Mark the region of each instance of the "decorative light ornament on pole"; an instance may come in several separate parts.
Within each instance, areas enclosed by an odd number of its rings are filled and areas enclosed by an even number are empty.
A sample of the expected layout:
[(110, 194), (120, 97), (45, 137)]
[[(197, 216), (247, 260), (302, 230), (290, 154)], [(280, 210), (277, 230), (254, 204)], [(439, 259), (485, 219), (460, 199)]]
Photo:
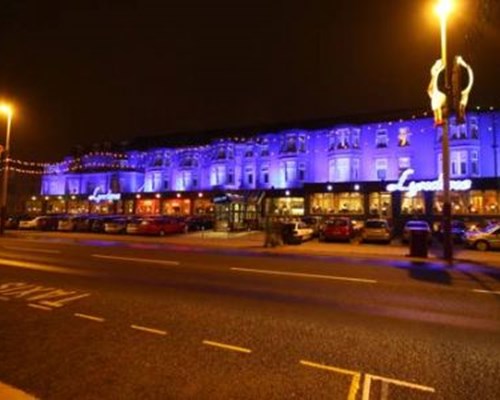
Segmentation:
[[(442, 169), (443, 191), (443, 216), (442, 220), (443, 232), (443, 257), (451, 264), (453, 257), (453, 251), (451, 233), (451, 214), (452, 210), (450, 196), (450, 159), (449, 136), (450, 115), (453, 107), (456, 112), (456, 124), (463, 124), (465, 120), (465, 110), (473, 83), (473, 75), (472, 68), (459, 56), (454, 58), (453, 69), (453, 78), (450, 80), (450, 68), (448, 68), (447, 43), (447, 18), (453, 10), (453, 0), (440, 0), (436, 7), (436, 11), (440, 19), (441, 43), (441, 58), (435, 62), (431, 69), (431, 80), (428, 87), (428, 94), (431, 100), (431, 106), (434, 113), (435, 127), (442, 127)], [(468, 84), (463, 90), (461, 86), (461, 68), (466, 68), (468, 75)], [(444, 72), (444, 88), (440, 89), (438, 85), (439, 75)]]
[(11, 124), (13, 111), (12, 107), (7, 104), (0, 104), (0, 113), (6, 114), (7, 120), (6, 135), (5, 142), (5, 146), (2, 150), (3, 170), (2, 177), (2, 181), (0, 203), (0, 234), (4, 233), (5, 224), (7, 215), (7, 199), (9, 167), (10, 147), (10, 138)]

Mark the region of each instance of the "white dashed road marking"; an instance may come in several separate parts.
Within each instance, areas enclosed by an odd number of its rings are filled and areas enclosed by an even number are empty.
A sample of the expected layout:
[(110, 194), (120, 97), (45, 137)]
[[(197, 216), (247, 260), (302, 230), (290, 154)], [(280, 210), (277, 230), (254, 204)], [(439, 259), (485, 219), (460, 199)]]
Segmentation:
[(489, 294), (493, 294), (500, 295), (500, 291), (487, 290), (477, 289), (473, 289), (472, 291), (476, 293)]
[(41, 264), (30, 262), (20, 261), (2, 258), (0, 258), (0, 267), (4, 265), (6, 266), (33, 270), (49, 272), (65, 274), (71, 275), (82, 276), (99, 277), (106, 276), (106, 274), (102, 272), (85, 270), (72, 269), (63, 267)]
[(91, 315), (78, 313), (74, 313), (74, 316), (77, 317), (94, 321), (99, 322), (104, 322), (105, 320), (104, 318), (100, 317), (93, 316)]
[(51, 311), (52, 309), (52, 308), (36, 304), (30, 304), (32, 303), (28, 304), (29, 307), (42, 310), (47, 311)]
[(4, 249), (11, 250), (27, 252), (34, 252), (50, 254), (60, 254), (61, 252), (62, 251), (58, 250), (41, 249), (33, 248), (19, 247), (9, 246), (3, 246)]
[(303, 278), (308, 278), (329, 280), (344, 281), (362, 283), (377, 283), (377, 281), (370, 279), (356, 278), (337, 276), (314, 274), (291, 272), (289, 272), (270, 270), (250, 269), (246, 268), (238, 268), (234, 267), (229, 269), (234, 271), (255, 273), (271, 275), (296, 277)]
[(149, 333), (161, 335), (166, 335), (167, 333), (166, 331), (162, 330), (155, 329), (142, 326), (134, 325), (129, 326), (133, 329)]
[(173, 261), (157, 259), (138, 258), (128, 257), (112, 256), (97, 254), (92, 254), (92, 257), (97, 258), (113, 260), (124, 261), (130, 261), (140, 263), (147, 263), (165, 265), (176, 266), (180, 264), (178, 261)]
[(251, 350), (246, 348), (221, 343), (212, 341), (204, 340), (202, 343), (206, 345), (222, 348), (228, 350), (230, 350), (245, 353), (251, 353)]

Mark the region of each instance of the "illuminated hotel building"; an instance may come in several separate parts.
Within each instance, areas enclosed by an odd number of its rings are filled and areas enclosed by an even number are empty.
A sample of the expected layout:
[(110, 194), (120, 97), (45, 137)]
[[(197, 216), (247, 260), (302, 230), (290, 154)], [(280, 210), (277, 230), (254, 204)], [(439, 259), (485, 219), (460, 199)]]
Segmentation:
[[(251, 220), (255, 222), (267, 214), (293, 216), (313, 215), (317, 216), (346, 215), (360, 219), (375, 215), (397, 220), (416, 215), (439, 219), (442, 205), (442, 195), (436, 182), (433, 189), (411, 193), (406, 188), (413, 183), (439, 180), (441, 169), (441, 129), (434, 127), (432, 118), (411, 116), (407, 118), (386, 118), (379, 122), (326, 123), (300, 127), (217, 135), (193, 136), (154, 138), (155, 143), (144, 139), (119, 152), (93, 152), (77, 157), (67, 157), (61, 162), (46, 167), (42, 180), (41, 197), (37, 197), (38, 208), (48, 213), (105, 213), (161, 215), (190, 215), (216, 212), (229, 221), (230, 228), (237, 228)], [(453, 215), (465, 217), (484, 216), (498, 217), (500, 201), (500, 111), (470, 111), (466, 124), (450, 127), (451, 178), (458, 183), (465, 181), (464, 190), (452, 192)], [(388, 184), (396, 184), (406, 170), (405, 181), (400, 183), (398, 190), (388, 190)], [(192, 140), (190, 145), (181, 140)]]

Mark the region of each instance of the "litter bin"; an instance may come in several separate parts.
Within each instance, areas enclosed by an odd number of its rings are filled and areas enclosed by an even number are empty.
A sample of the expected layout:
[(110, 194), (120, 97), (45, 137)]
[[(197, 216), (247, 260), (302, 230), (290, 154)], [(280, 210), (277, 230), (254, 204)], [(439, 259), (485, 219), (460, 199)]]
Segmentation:
[(425, 229), (416, 228), (410, 230), (410, 257), (422, 257), (426, 258), (428, 255), (429, 232)]

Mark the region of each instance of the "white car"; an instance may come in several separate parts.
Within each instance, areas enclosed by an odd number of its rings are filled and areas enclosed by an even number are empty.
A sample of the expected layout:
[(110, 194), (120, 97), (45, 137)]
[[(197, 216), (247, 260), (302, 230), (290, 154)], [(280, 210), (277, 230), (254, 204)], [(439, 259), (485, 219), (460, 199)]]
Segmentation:
[(474, 248), (481, 251), (485, 251), (491, 249), (500, 249), (500, 224), (495, 225), (491, 225), (483, 229), (483, 230), (467, 232), (465, 238), (466, 246)]
[(288, 222), (283, 224), (283, 229), (282, 233), (284, 242), (288, 244), (297, 243), (301, 243), (304, 241), (312, 239), (314, 234), (314, 230), (303, 222)]

